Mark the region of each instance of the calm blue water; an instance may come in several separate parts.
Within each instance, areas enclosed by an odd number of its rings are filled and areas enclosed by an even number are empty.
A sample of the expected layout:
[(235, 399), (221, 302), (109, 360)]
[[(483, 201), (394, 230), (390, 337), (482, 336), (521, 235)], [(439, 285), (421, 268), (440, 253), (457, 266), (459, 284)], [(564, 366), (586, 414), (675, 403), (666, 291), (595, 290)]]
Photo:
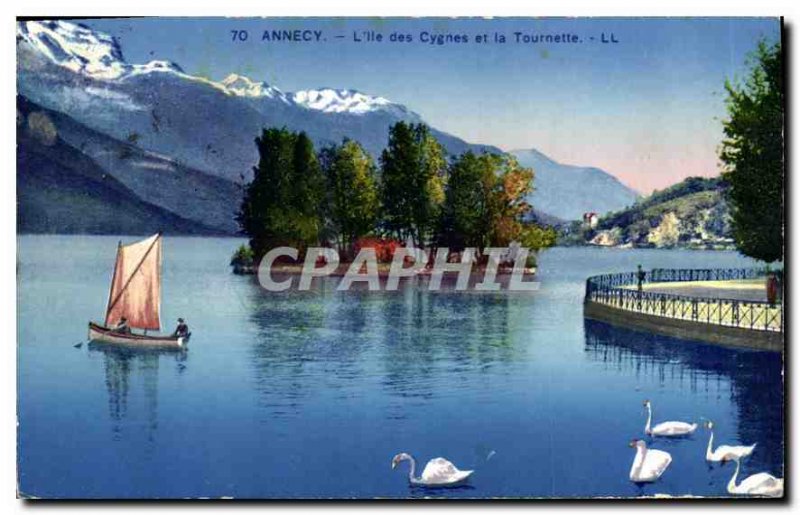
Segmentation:
[[(26, 495), (75, 498), (290, 497), (357, 497), (630, 496), (655, 493), (723, 495), (733, 466), (708, 466), (704, 460), (707, 432), (679, 441), (658, 439), (652, 446), (672, 452), (674, 462), (659, 482), (639, 488), (627, 479), (634, 452), (627, 445), (631, 438), (643, 436), (643, 399), (652, 399), (656, 421), (713, 419), (718, 443), (759, 443), (754, 455), (743, 464), (743, 472), (783, 474), (782, 356), (774, 353), (735, 350), (633, 332), (585, 320), (582, 315), (583, 282), (588, 275), (650, 267), (751, 266), (734, 253), (590, 249), (553, 249), (541, 255), (540, 291), (487, 293), (433, 292), (410, 287), (397, 292), (336, 292), (330, 282), (308, 292), (268, 294), (251, 278), (231, 275), (226, 265), (237, 239), (165, 238), (163, 321), (185, 316), (193, 331), (189, 352), (181, 354), (112, 351), (72, 345), (85, 339), (87, 320), (102, 318), (118, 237), (23, 236), (18, 238), (18, 276), (19, 490)], [(390, 470), (390, 458), (403, 450), (423, 461), (444, 455), (462, 469), (477, 469), (469, 487), (428, 492), (407, 486), (406, 470)]]

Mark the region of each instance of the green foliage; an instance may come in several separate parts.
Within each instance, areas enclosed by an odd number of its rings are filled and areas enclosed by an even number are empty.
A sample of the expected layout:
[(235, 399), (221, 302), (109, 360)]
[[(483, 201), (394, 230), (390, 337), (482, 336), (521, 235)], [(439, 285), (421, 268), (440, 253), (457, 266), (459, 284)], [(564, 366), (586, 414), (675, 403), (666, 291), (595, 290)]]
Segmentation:
[(337, 244), (342, 257), (351, 256), (363, 237), (375, 233), (379, 226), (403, 243), (410, 237), (416, 245), (441, 244), (458, 251), (468, 246), (482, 250), (489, 246), (506, 246), (515, 240), (535, 251), (555, 243), (555, 232), (523, 221), (533, 208), (524, 200), (532, 188), (533, 171), (520, 166), (513, 157), (486, 153), (479, 155), (468, 152), (454, 159), (448, 169), (443, 148), (424, 125), (399, 122), (390, 128), (388, 147), (381, 156), (382, 177), (379, 185), (376, 167), (370, 155), (357, 142), (344, 139), (343, 144), (326, 147), (317, 155), (307, 134), (274, 128), (264, 129), (256, 141), (259, 157), (252, 182), (247, 185), (238, 220), (243, 231), (250, 239), (248, 248), (240, 248), (231, 260), (234, 266), (246, 266), (276, 246), (298, 247), (301, 259), (307, 246), (331, 242)]
[(446, 167), (445, 151), (424, 124), (408, 124), (400, 121), (390, 128), (388, 146), (381, 154), (381, 199), (383, 207), (383, 225), (386, 231), (404, 242), (410, 236), (416, 245), (424, 245), (431, 236), (437, 222), (444, 197), (444, 186)]
[(479, 156), (470, 151), (463, 154), (454, 160), (450, 166), (446, 193), (439, 226), (437, 242), (440, 246), (447, 247), (454, 251), (460, 251), (467, 247), (483, 248), (489, 245), (492, 217), (492, 194), (497, 184), (496, 169), (497, 159), (487, 154)]
[(254, 169), (254, 180), (247, 186), (238, 219), (241, 228), (250, 238), (250, 246), (257, 255), (261, 256), (272, 247), (280, 245), (291, 245), (297, 247), (302, 255), (306, 246), (318, 244), (323, 224), (325, 188), (325, 181), (312, 143), (305, 133), (296, 134), (285, 129), (263, 129), (261, 136), (255, 140), (259, 153), (259, 163)]
[(444, 204), (439, 226), (437, 243), (458, 252), (467, 247), (474, 247), (480, 250), (490, 246), (505, 246), (516, 240), (524, 246), (536, 250), (555, 244), (556, 232), (533, 224), (523, 224), (522, 220), (532, 209), (524, 198), (532, 189), (533, 171), (520, 166), (513, 157), (490, 154), (477, 155), (471, 152), (466, 152), (454, 160), (450, 166)]
[(521, 245), (534, 251), (538, 251), (549, 247), (555, 245), (557, 238), (557, 231), (551, 227), (543, 227), (533, 224), (522, 224), (517, 240)]
[(519, 241), (523, 236), (523, 225), (521, 220), (529, 215), (532, 209), (525, 199), (528, 194), (533, 190), (534, 173), (532, 169), (521, 167), (515, 158), (511, 156), (494, 156), (498, 169), (497, 179), (498, 185), (497, 189), (491, 198), (492, 218), (491, 245), (497, 247), (509, 245), (513, 241)]
[(234, 253), (230, 261), (230, 265), (236, 267), (250, 267), (254, 266), (255, 260), (255, 254), (249, 246), (245, 245), (241, 245)]
[[(591, 241), (599, 235), (606, 234), (609, 238), (638, 247), (665, 246), (705, 245), (717, 248), (726, 246), (725, 240), (731, 237), (729, 210), (724, 195), (726, 184), (722, 178), (690, 177), (681, 182), (654, 193), (623, 210), (608, 214), (600, 219), (596, 228), (592, 229), (578, 220), (563, 228), (557, 243), (561, 245), (581, 245)], [(667, 225), (661, 227), (665, 217), (670, 217)], [(677, 218), (678, 223), (674, 225), (672, 216)]]
[(742, 83), (726, 82), (728, 118), (723, 123), (725, 137), (719, 154), (726, 168), (723, 176), (729, 185), (728, 196), (732, 208), (733, 233), (739, 250), (744, 254), (769, 263), (783, 259), (783, 193), (784, 173), (783, 150), (783, 85), (782, 54), (780, 44), (768, 45), (762, 40), (754, 53), (748, 78)]
[(378, 219), (380, 206), (376, 175), (376, 168), (370, 155), (355, 141), (345, 140), (342, 145), (328, 147), (321, 152), (321, 159), (327, 181), (329, 195), (328, 200), (331, 231), (338, 239), (341, 254), (352, 254), (355, 241), (374, 230)]
[(721, 190), (724, 186), (723, 180), (718, 177), (711, 178), (697, 177), (689, 177), (680, 182), (665, 189), (655, 191), (649, 196), (631, 206), (620, 211), (608, 214), (600, 219), (598, 225), (598, 230), (610, 229), (616, 226), (621, 227), (627, 227), (639, 221), (646, 216), (645, 213), (652, 208), (674, 200), (683, 199), (694, 193), (707, 192), (715, 192)]

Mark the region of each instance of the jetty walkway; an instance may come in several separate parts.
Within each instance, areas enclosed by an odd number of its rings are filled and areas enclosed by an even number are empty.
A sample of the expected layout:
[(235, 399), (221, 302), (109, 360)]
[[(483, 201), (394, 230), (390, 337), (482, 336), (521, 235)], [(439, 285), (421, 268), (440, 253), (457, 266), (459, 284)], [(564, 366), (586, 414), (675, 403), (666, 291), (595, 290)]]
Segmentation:
[(728, 345), (779, 351), (784, 350), (784, 312), (781, 300), (771, 305), (766, 299), (765, 274), (762, 269), (654, 269), (644, 272), (640, 292), (638, 272), (599, 275), (587, 279), (584, 306), (585, 317), (614, 324), (682, 338), (693, 339)]

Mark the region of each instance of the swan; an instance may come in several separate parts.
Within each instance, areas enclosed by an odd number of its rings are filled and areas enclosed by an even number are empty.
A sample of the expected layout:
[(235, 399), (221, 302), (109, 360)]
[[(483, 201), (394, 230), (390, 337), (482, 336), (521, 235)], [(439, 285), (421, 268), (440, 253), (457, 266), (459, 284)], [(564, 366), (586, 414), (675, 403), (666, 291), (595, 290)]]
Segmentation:
[(430, 460), (425, 467), (420, 477), (414, 477), (416, 466), (416, 461), (413, 457), (406, 453), (399, 453), (392, 460), (392, 469), (394, 470), (401, 461), (410, 460), (409, 482), (414, 485), (433, 487), (454, 486), (464, 482), (473, 474), (474, 470), (460, 470), (447, 460), (441, 457)]
[(648, 414), (646, 425), (644, 430), (646, 435), (657, 436), (681, 436), (691, 434), (698, 428), (696, 423), (689, 423), (677, 421), (669, 421), (658, 424), (651, 428), (652, 412), (651, 404), (649, 400), (644, 401), (644, 406), (647, 408)]
[(653, 482), (660, 478), (671, 462), (672, 458), (670, 454), (664, 451), (651, 449), (647, 448), (646, 443), (642, 440), (632, 440), (629, 445), (636, 448), (636, 454), (630, 472), (629, 477), (631, 481), (639, 483), (644, 482)]
[(734, 458), (736, 462), (736, 468), (734, 473), (727, 486), (727, 491), (732, 494), (739, 495), (758, 495), (776, 497), (783, 497), (783, 479), (775, 477), (767, 473), (757, 473), (746, 478), (737, 486), (736, 481), (740, 468), (740, 459)]
[(756, 445), (756, 444), (749, 446), (741, 446), (720, 445), (712, 452), (713, 441), (714, 437), (713, 428), (713, 423), (709, 420), (706, 424), (706, 428), (710, 431), (710, 436), (706, 453), (706, 460), (713, 462), (723, 462), (734, 459), (738, 459), (751, 455)]

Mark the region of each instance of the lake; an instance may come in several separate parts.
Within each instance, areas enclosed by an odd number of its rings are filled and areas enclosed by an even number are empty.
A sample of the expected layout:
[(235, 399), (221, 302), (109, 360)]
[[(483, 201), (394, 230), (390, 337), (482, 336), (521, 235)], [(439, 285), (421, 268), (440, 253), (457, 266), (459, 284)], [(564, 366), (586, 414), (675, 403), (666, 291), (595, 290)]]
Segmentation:
[[(723, 495), (734, 465), (710, 466), (703, 460), (709, 433), (701, 428), (691, 438), (652, 440), (652, 446), (672, 453), (673, 463), (658, 482), (640, 487), (627, 480), (634, 453), (628, 441), (643, 437), (645, 398), (652, 401), (655, 420), (715, 421), (715, 444), (758, 443), (754, 454), (743, 463), (743, 474), (765, 471), (783, 476), (783, 367), (781, 354), (727, 348), (624, 330), (582, 318), (583, 283), (588, 275), (662, 267), (740, 267), (754, 264), (732, 252), (555, 248), (540, 254), (539, 292), (430, 292), (409, 283), (396, 292), (335, 291), (336, 280), (315, 281), (311, 292), (263, 292), (254, 277), (231, 275), (227, 260), (241, 240), (165, 237), (162, 324), (171, 332), (178, 316), (185, 317), (193, 333), (187, 352), (122, 351), (83, 345), (88, 320), (103, 320), (118, 237), (76, 236), (19, 236), (18, 241), (18, 409), (19, 491), (25, 495), (52, 498), (164, 498), (207, 497), (261, 498), (488, 497), (569, 497), (654, 495)], [(477, 470), (467, 486), (445, 490), (426, 490), (407, 485), (407, 463), (392, 471), (389, 462), (398, 452), (409, 452), (423, 465), (431, 458), (444, 456), (460, 468)]]

